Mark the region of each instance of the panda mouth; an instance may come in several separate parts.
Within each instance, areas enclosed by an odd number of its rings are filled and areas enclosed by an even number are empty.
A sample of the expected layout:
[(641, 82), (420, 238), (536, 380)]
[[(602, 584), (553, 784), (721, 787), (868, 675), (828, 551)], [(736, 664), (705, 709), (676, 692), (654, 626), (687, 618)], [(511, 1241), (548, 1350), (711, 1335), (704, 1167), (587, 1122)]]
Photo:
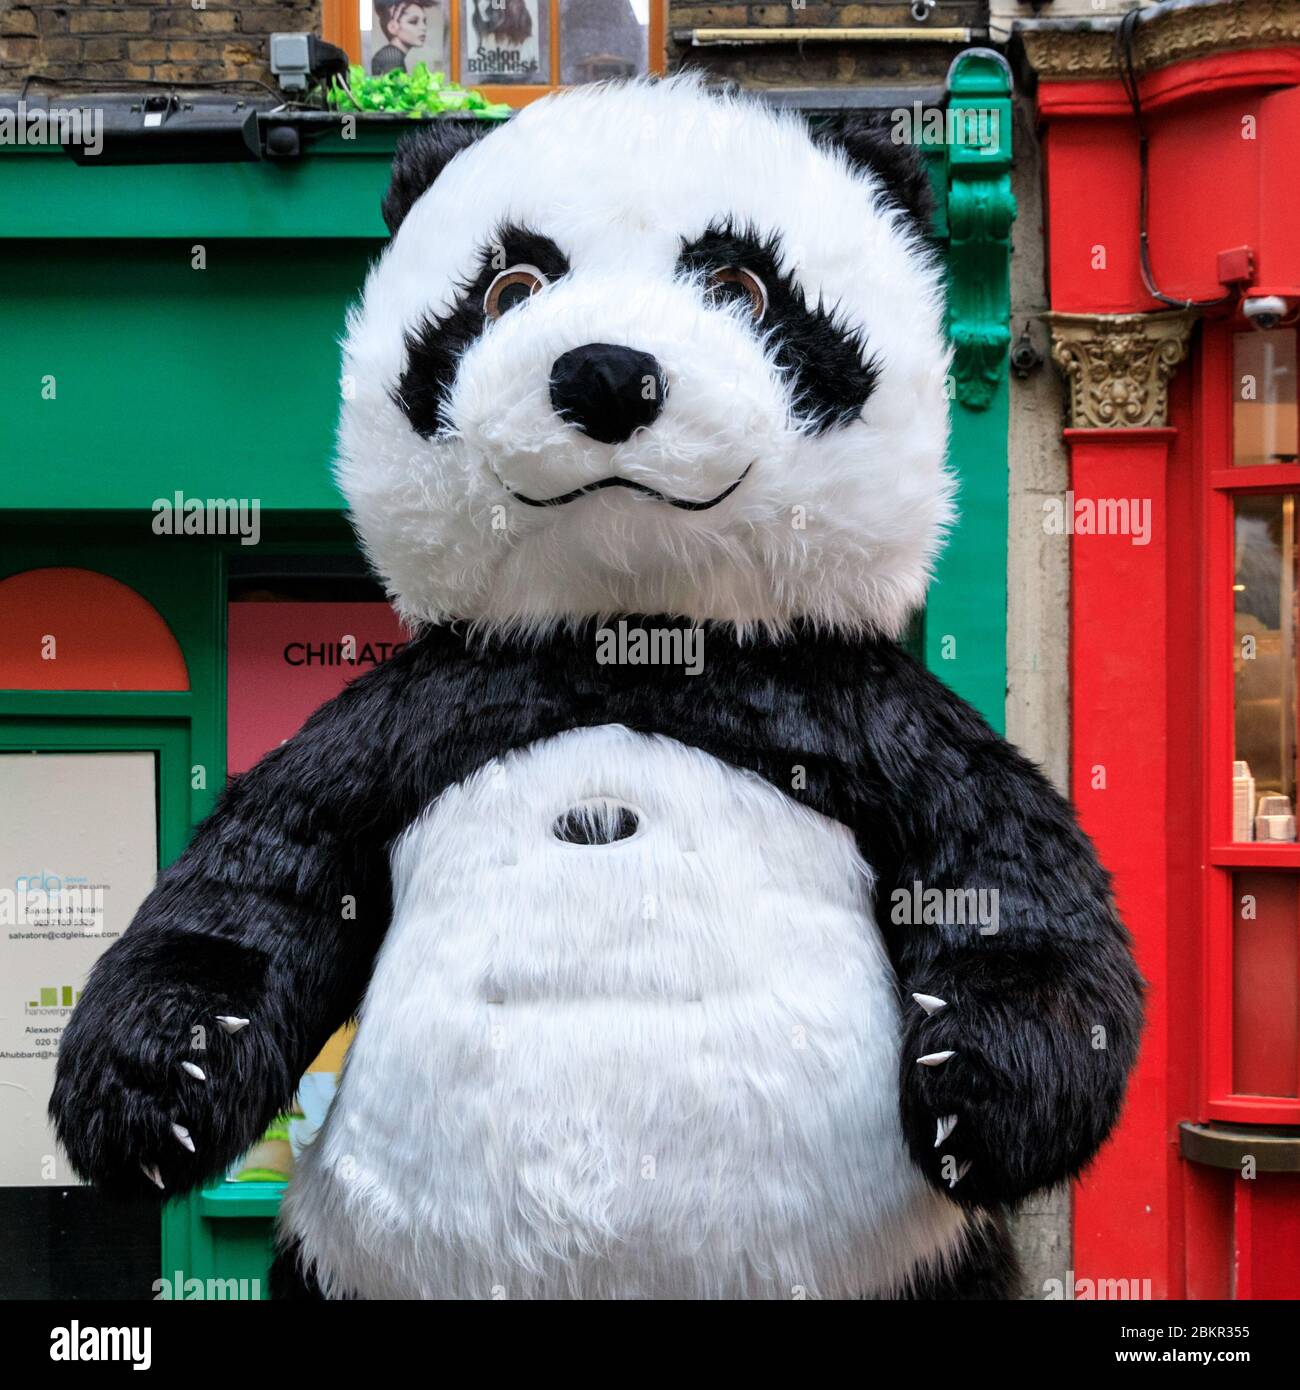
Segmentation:
[(752, 461), (735, 481), (714, 497), (703, 500), (675, 498), (642, 483), (616, 476), (609, 476), (554, 497), (539, 499), (517, 492), (502, 481), (502, 486), (514, 499), (527, 506), (543, 508), (567, 505), (589, 494), (610, 488), (621, 487), (665, 503), (676, 508), (689, 511), (705, 511), (718, 505), (733, 493), (747, 477), (753, 466)]

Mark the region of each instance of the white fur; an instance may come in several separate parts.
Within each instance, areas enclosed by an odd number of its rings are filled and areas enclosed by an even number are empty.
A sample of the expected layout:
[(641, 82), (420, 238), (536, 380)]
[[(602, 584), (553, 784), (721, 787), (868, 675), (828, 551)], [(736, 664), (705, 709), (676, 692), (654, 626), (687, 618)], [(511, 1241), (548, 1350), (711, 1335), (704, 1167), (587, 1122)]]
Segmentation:
[[(801, 615), (829, 627), (898, 633), (922, 598), (951, 508), (952, 483), (944, 468), (948, 428), (940, 271), (869, 174), (854, 171), (839, 152), (815, 146), (802, 119), (747, 98), (707, 96), (691, 78), (578, 88), (539, 101), (455, 159), (415, 205), (368, 280), (362, 305), (349, 322), (338, 476), (366, 550), (404, 618), (415, 624), (460, 618), (540, 630), (562, 619), (620, 612), (669, 612), (779, 630)], [(725, 217), (782, 237), (785, 259), (810, 305), (822, 300), (862, 333), (881, 374), (861, 419), (817, 437), (791, 420), (791, 389), (766, 346), (739, 314), (708, 307), (698, 284), (673, 279), (681, 244)], [(445, 314), (500, 223), (519, 223), (551, 237), (570, 259), (571, 273), (486, 329), (463, 357), (449, 401), (451, 436), (423, 441), (390, 398), (405, 366), (404, 335), (427, 315)], [(547, 393), (551, 364), (565, 350), (599, 340), (654, 353), (670, 387), (660, 418), (620, 446), (599, 444), (556, 418)], [(621, 488), (595, 493), (560, 508), (532, 509), (510, 498), (502, 482), (530, 496), (556, 495), (613, 474), (695, 501), (715, 496), (750, 467), (734, 494), (710, 511), (691, 513)]]
[[(924, 1180), (905, 1152), (898, 1116), (899, 1017), (896, 984), (870, 910), (871, 877), (846, 829), (795, 803), (765, 781), (670, 740), (612, 727), (570, 732), (505, 757), (444, 794), (394, 848), (395, 920), (382, 947), (333, 1110), (290, 1185), (282, 1219), (335, 1293), (331, 1272), (363, 1297), (845, 1297), (894, 1293), (920, 1267), (950, 1255), (968, 1218)], [(604, 796), (634, 808), (641, 822), (633, 837), (603, 847), (561, 843), (550, 829), (563, 810)]]

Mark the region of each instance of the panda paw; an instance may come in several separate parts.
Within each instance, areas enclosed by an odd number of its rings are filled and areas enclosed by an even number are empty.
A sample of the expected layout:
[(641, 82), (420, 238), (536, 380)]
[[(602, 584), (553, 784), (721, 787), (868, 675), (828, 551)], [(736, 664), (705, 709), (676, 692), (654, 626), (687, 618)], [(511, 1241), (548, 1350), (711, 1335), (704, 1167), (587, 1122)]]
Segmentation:
[(1070, 1024), (1071, 1009), (1017, 1008), (1004, 995), (970, 985), (910, 994), (905, 1006), (900, 1101), (904, 1133), (912, 1157), (933, 1184), (953, 1200), (968, 1206), (1008, 1205), (1072, 1177), (1092, 1156), (1117, 1114), (1127, 1063), (1120, 1057), (1091, 1049), (1085, 1028)]
[(63, 1039), (50, 1109), (59, 1139), (75, 1170), (103, 1189), (127, 1195), (151, 1191), (163, 1197), (176, 1195), (223, 1171), (248, 1144), (243, 1130), (256, 1113), (260, 1088), (249, 1080), (269, 1062), (253, 1028), (240, 1039), (251, 1019), (233, 1013), (205, 1014), (185, 1008), (185, 1025), (177, 1030), (178, 1002), (134, 1001), (108, 1019), (84, 998)]
[[(960, 1111), (954, 1109), (949, 1113), (933, 1112), (933, 1133), (931, 1148), (934, 1152), (926, 1156), (930, 1161), (924, 1165), (933, 1182), (936, 1177), (951, 1193), (969, 1174), (973, 1165), (973, 1159), (960, 1157), (958, 1146), (961, 1141), (953, 1138), (961, 1119)], [(941, 1047), (914, 1058), (914, 1066), (932, 1072), (945, 1068), (957, 1055), (957, 1048)], [(948, 1001), (938, 996), (915, 992), (910, 997), (927, 1018), (934, 1017), (948, 1008)], [(928, 1103), (942, 1107), (943, 1096), (951, 1088), (932, 1082), (918, 1082), (919, 1086), (925, 1090)]]
[[(184, 1125), (174, 1120), (167, 1125), (171, 1135), (180, 1146), (190, 1154), (197, 1156), (197, 1150), (191, 1131)], [(226, 1034), (233, 1035), (249, 1025), (250, 1020), (233, 1015), (215, 1015), (216, 1022)], [(190, 1060), (182, 1060), (179, 1064), (180, 1070), (194, 1081), (206, 1084), (208, 1075), (198, 1064)], [(142, 1173), (160, 1190), (165, 1191), (166, 1187), (159, 1165), (141, 1162), (140, 1167)]]

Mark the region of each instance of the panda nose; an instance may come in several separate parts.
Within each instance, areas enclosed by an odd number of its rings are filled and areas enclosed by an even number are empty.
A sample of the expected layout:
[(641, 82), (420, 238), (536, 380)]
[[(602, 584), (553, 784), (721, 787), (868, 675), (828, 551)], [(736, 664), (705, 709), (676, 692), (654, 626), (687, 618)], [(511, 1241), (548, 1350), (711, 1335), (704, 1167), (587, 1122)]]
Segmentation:
[(654, 356), (628, 347), (604, 343), (592, 343), (569, 350), (554, 361), (550, 378), (550, 396), (556, 415), (597, 441), (614, 445), (626, 441), (636, 429), (652, 424), (660, 412), (668, 388), (661, 368)]

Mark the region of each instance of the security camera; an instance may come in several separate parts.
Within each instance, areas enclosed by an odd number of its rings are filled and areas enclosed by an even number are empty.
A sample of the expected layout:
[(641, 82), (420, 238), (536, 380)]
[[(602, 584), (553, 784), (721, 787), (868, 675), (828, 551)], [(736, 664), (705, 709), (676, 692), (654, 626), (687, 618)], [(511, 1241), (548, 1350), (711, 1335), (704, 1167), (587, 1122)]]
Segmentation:
[(1284, 297), (1273, 295), (1245, 298), (1242, 308), (1244, 314), (1257, 329), (1268, 330), (1276, 328), (1289, 312), (1290, 306)]
[(930, 15), (937, 5), (937, 0), (913, 0), (910, 9), (911, 16), (914, 22), (921, 23), (928, 21)]

